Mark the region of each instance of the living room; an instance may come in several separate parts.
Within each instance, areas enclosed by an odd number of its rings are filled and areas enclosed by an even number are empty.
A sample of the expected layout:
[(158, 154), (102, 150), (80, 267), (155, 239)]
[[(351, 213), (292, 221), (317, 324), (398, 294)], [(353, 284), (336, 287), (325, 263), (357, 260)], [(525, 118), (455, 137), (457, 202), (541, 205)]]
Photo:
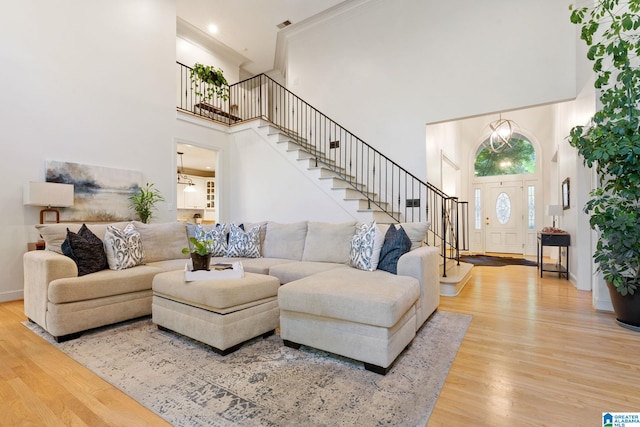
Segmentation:
[[(326, 201), (306, 196), (304, 204), (294, 204), (290, 193), (274, 192), (272, 183), (264, 184), (265, 168), (258, 170), (254, 179), (247, 173), (260, 162), (260, 155), (249, 142), (231, 145), (228, 134), (175, 119), (176, 3), (165, 2), (151, 6), (141, 3), (131, 9), (108, 8), (104, 12), (85, 6), (49, 11), (43, 6), (27, 18), (18, 6), (9, 15), (16, 16), (3, 29), (7, 39), (20, 40), (8, 47), (7, 80), (11, 82), (4, 102), (8, 117), (7, 139), (11, 142), (4, 170), (17, 184), (2, 191), (7, 218), (2, 263), (8, 275), (0, 290), (0, 300), (20, 299), (22, 276), (19, 254), (14, 245), (24, 247), (38, 237), (31, 225), (37, 223), (38, 210), (22, 206), (22, 182), (44, 180), (45, 160), (58, 160), (139, 171), (165, 195), (174, 194), (175, 147), (178, 142), (192, 142), (221, 150), (221, 174), (220, 197), (220, 221), (238, 218), (257, 220), (266, 217), (283, 220), (312, 219), (341, 220), (346, 214), (326, 212)], [(488, 32), (484, 23), (497, 15), (472, 4), (462, 11), (447, 10), (448, 6), (440, 5), (434, 10), (418, 5), (387, 6), (374, 2), (348, 2), (347, 11), (337, 14), (337, 21), (348, 19), (360, 35), (353, 39), (352, 28), (338, 41), (322, 32), (338, 30), (316, 25), (309, 29), (321, 33), (295, 37), (288, 44), (287, 78), (290, 89), (388, 155), (411, 172), (440, 187), (442, 152), (464, 166), (461, 141), (452, 142), (428, 133), (429, 124), (577, 98), (589, 75), (578, 63), (576, 29), (567, 24), (567, 5), (549, 1), (523, 12), (522, 6), (501, 8), (500, 21), (519, 33), (517, 46), (499, 45), (504, 29)], [(555, 141), (545, 142), (562, 153), (559, 177), (570, 176), (577, 186), (576, 158), (562, 141), (569, 124), (554, 125)], [(89, 16), (95, 28), (115, 13), (139, 21), (132, 30), (116, 27), (77, 37)], [(430, 22), (414, 40), (405, 34), (409, 21), (394, 19), (390, 33), (383, 37), (375, 28), (385, 16), (405, 16)], [(463, 47), (474, 53), (482, 50), (474, 45), (499, 46), (499, 57), (509, 56), (509, 63), (527, 64), (516, 71), (494, 66), (494, 53), (461, 55)], [(156, 214), (159, 221), (175, 219), (175, 201), (169, 198)], [(557, 197), (559, 182), (544, 189), (542, 207)], [(364, 30), (371, 49), (390, 51), (389, 59), (360, 48)], [(27, 30), (19, 19), (38, 20), (39, 32)], [(578, 210), (572, 209), (564, 224), (577, 224)], [(238, 68), (226, 72), (231, 83), (240, 77)], [(544, 35), (538, 31), (536, 16), (546, 21)], [(258, 195), (256, 205), (249, 205), (242, 195)], [(580, 289), (591, 288), (590, 281), (576, 280)], [(465, 27), (475, 35), (470, 39), (458, 30)], [(401, 51), (390, 47), (402, 41), (408, 46)], [(543, 152), (543, 162), (552, 157), (553, 150)], [(358, 109), (352, 105), (356, 99), (366, 99)], [(574, 239), (581, 239), (587, 231), (577, 230)], [(320, 68), (317, 64), (331, 62), (337, 66)], [(372, 74), (362, 67), (366, 63), (377, 71)], [(60, 31), (57, 22), (65, 22), (66, 31)], [(574, 267), (586, 261), (582, 259), (573, 261)], [(324, 46), (317, 40), (332, 40)], [(464, 187), (460, 196), (467, 200)]]
[[(292, 189), (290, 175), (277, 173), (265, 167), (263, 154), (252, 139), (237, 139), (213, 125), (176, 118), (175, 79), (179, 1), (120, 1), (97, 4), (66, 0), (62, 2), (14, 2), (5, 8), (0, 29), (4, 42), (2, 60), (6, 87), (1, 102), (5, 120), (5, 155), (2, 160), (9, 184), (0, 191), (4, 217), (0, 247), (5, 278), (0, 285), (0, 302), (22, 299), (22, 256), (29, 243), (37, 239), (38, 209), (23, 206), (22, 194), (24, 182), (44, 180), (45, 160), (58, 160), (138, 171), (166, 196), (175, 194), (176, 144), (185, 143), (201, 144), (220, 152), (220, 220), (341, 221), (349, 215), (343, 211), (327, 209), (327, 199), (309, 196), (314, 186), (297, 182)], [(546, 165), (558, 154), (556, 179), (546, 174), (542, 206), (557, 203), (562, 179), (570, 177), (578, 195), (587, 193), (590, 176), (564, 139), (571, 125), (585, 121), (595, 107), (589, 74), (576, 28), (568, 23), (568, 1), (496, 2), (490, 6), (469, 0), (461, 3), (346, 1), (348, 7), (333, 20), (314, 26), (307, 32), (290, 34), (286, 61), (282, 70), (290, 89), (413, 172), (440, 187), (447, 178), (441, 174), (443, 152), (466, 172), (470, 150), (457, 135), (466, 132), (453, 121), (480, 116), (494, 119), (497, 114), (555, 104), (548, 114), (556, 119), (543, 144), (542, 161)], [(565, 212), (562, 225), (570, 231), (577, 247), (571, 260), (576, 272), (574, 286), (592, 291), (592, 308), (608, 308), (608, 293), (599, 281), (592, 285), (589, 223), (577, 207)], [(157, 222), (176, 220), (176, 202), (169, 196), (157, 212)], [(222, 64), (230, 83), (241, 79), (238, 65)], [(463, 183), (460, 195), (467, 200), (469, 189)], [(532, 127), (523, 116), (518, 123)], [(548, 225), (550, 218), (545, 217), (539, 225)], [(287, 184), (287, 191), (272, 191)]]

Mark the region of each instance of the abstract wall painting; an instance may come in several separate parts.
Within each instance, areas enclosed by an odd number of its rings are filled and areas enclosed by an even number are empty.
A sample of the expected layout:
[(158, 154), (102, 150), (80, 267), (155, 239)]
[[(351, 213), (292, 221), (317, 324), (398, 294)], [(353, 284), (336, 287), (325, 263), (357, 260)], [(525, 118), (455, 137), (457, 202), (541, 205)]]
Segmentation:
[(74, 185), (74, 203), (73, 207), (61, 209), (61, 221), (84, 222), (99, 222), (131, 220), (135, 218), (135, 214), (129, 207), (129, 197), (139, 191), (142, 184), (142, 173), (135, 171), (57, 161), (46, 161), (46, 182), (66, 183)]

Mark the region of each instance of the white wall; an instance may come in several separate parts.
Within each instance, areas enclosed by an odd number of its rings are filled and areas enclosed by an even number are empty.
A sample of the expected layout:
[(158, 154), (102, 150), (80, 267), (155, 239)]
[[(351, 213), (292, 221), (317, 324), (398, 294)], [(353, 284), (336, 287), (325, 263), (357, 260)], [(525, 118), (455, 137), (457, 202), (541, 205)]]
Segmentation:
[(281, 149), (276, 148), (264, 140), (254, 128), (241, 127), (232, 130), (231, 161), (233, 166), (229, 172), (231, 193), (229, 199), (230, 212), (224, 221), (242, 221), (255, 222), (268, 220), (284, 223), (306, 220), (328, 222), (340, 222), (354, 220), (353, 212), (348, 212), (319, 187), (319, 180), (310, 179), (308, 174), (291, 165), (290, 161)]
[(225, 77), (229, 84), (233, 84), (239, 81), (239, 60), (235, 57), (231, 55), (227, 55), (223, 52), (213, 52), (200, 46), (195, 42), (186, 38), (178, 36), (176, 39), (176, 60), (192, 68), (195, 63), (201, 63), (205, 65), (210, 65), (222, 69)]
[(420, 177), (426, 177), (435, 153), (430, 149), (425, 153), (425, 124), (569, 99), (575, 97), (575, 30), (569, 22), (568, 0), (513, 1), (507, 0), (457, 0), (453, 1), (371, 0), (329, 21), (324, 21), (305, 31), (292, 32), (288, 39), (288, 63), (286, 75), (290, 89), (351, 131)]
[[(23, 182), (45, 180), (45, 160), (58, 160), (139, 171), (166, 196), (175, 192), (172, 174), (168, 174), (175, 157), (172, 148), (175, 117), (174, 82), (175, 58), (175, 5), (173, 0), (116, 0), (100, 2), (30, 0), (22, 2), (4, 2), (0, 22), (2, 85), (0, 107), (3, 117), (2, 135), (4, 154), (0, 159), (0, 167), (5, 184), (0, 189), (1, 222), (0, 265), (4, 278), (0, 283), (0, 301), (22, 298), (23, 285), (22, 256), (29, 241), (35, 241), (38, 236), (33, 225), (38, 222), (39, 208), (22, 205)], [(164, 203), (157, 214), (158, 221), (171, 218)]]
[(578, 289), (585, 290), (594, 290), (594, 306), (604, 309), (610, 308), (610, 299), (605, 283), (599, 284), (594, 272), (595, 268), (592, 257), (594, 247), (593, 234), (590, 228), (588, 215), (584, 213), (583, 209), (589, 197), (589, 192), (593, 188), (592, 177), (592, 171), (586, 168), (576, 150), (570, 146), (567, 137), (573, 125), (586, 125), (596, 110), (596, 93), (593, 87), (593, 77), (586, 83), (576, 100), (559, 106), (556, 119), (558, 148), (558, 173), (557, 182), (553, 183), (559, 190), (563, 180), (568, 177), (570, 181), (570, 209), (564, 211), (564, 215), (560, 220), (561, 226), (572, 234), (572, 246), (570, 254), (570, 263), (577, 268), (573, 268), (571, 276)]

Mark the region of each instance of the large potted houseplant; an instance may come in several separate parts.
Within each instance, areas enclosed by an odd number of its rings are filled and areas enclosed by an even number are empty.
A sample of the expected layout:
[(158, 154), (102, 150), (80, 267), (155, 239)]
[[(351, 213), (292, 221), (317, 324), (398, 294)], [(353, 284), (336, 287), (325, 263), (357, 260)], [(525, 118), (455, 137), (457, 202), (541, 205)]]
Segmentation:
[(164, 201), (164, 198), (152, 183), (146, 183), (145, 187), (139, 188), (137, 192), (129, 197), (130, 204), (130, 208), (136, 212), (143, 223), (149, 223), (153, 215), (153, 211), (157, 202)]
[(192, 88), (195, 94), (207, 101), (211, 100), (215, 94), (219, 98), (225, 101), (229, 99), (229, 86), (227, 81), (223, 74), (223, 71), (219, 68), (196, 63), (190, 71), (190, 77)]
[(576, 148), (588, 167), (595, 167), (600, 181), (600, 186), (591, 192), (591, 196), (585, 207), (585, 212), (590, 215), (590, 226), (599, 233), (594, 258), (608, 286), (616, 316), (621, 325), (633, 329), (640, 330), (640, 247), (640, 71), (639, 56), (640, 0), (598, 0), (592, 6), (572, 9), (571, 22), (581, 26), (581, 38), (588, 46), (587, 58), (592, 61), (596, 79), (594, 85), (599, 92), (600, 106), (589, 125), (573, 127), (569, 139), (571, 145)]
[(193, 271), (202, 270), (209, 271), (212, 254), (210, 249), (213, 244), (212, 240), (199, 240), (194, 237), (190, 237), (189, 240), (191, 244), (191, 248), (182, 248), (182, 254), (190, 254), (192, 262)]

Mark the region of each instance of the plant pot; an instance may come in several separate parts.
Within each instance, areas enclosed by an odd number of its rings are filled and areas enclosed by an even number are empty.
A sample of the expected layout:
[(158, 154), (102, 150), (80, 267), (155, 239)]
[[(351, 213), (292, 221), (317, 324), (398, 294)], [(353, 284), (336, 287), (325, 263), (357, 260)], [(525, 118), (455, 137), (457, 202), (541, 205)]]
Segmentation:
[(616, 316), (616, 320), (620, 326), (639, 332), (640, 332), (640, 294), (637, 293), (633, 295), (628, 294), (624, 296), (621, 295), (613, 284), (607, 283), (611, 300)]
[(209, 271), (209, 268), (212, 254), (201, 255), (196, 253), (191, 253), (191, 257), (193, 266), (193, 271), (202, 270)]

